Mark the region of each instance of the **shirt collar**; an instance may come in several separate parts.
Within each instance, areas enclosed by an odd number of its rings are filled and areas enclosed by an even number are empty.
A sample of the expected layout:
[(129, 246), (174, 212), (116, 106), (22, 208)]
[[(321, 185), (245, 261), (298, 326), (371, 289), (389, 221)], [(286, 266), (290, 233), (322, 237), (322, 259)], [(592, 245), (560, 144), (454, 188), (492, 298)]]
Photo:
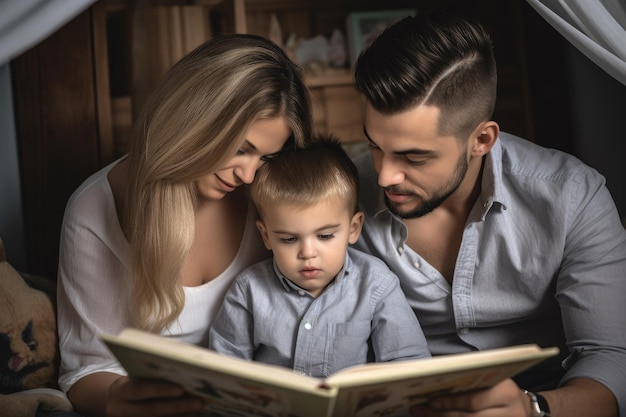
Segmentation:
[(505, 211), (509, 203), (509, 199), (503, 184), (503, 151), (500, 137), (498, 138), (489, 153), (486, 155), (483, 168), (480, 200), (479, 203), (483, 207), (482, 216), (483, 219), (490, 208), (496, 203), (500, 204)]

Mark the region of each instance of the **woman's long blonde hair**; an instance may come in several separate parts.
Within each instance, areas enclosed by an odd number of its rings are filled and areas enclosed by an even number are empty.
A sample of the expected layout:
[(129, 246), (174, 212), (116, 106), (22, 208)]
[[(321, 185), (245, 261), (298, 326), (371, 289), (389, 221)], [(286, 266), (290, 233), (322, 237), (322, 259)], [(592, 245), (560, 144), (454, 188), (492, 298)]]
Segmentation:
[(256, 120), (284, 116), (292, 131), (291, 143), (301, 146), (310, 135), (311, 119), (309, 95), (299, 70), (278, 46), (263, 38), (251, 35), (231, 34), (218, 36), (200, 46), (173, 66), (147, 101), (136, 123), (128, 158), (128, 175), (122, 224), (130, 246), (128, 263), (133, 285), (133, 291), (128, 313), (133, 326), (159, 333), (178, 317), (184, 305), (184, 295), (180, 279), (181, 266), (194, 240), (196, 196), (194, 181), (219, 169), (233, 157), (244, 141), (244, 135)]

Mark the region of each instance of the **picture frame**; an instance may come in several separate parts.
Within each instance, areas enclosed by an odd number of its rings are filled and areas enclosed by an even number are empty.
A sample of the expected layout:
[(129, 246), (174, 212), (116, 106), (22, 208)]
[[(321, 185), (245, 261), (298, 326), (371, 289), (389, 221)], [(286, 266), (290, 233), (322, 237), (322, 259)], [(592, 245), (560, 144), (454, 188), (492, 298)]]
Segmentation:
[(348, 37), (348, 45), (351, 67), (353, 67), (360, 52), (370, 44), (385, 28), (407, 16), (413, 16), (418, 12), (414, 9), (398, 9), (394, 10), (371, 11), (359, 12), (352, 12), (347, 16), (346, 25), (346, 29)]

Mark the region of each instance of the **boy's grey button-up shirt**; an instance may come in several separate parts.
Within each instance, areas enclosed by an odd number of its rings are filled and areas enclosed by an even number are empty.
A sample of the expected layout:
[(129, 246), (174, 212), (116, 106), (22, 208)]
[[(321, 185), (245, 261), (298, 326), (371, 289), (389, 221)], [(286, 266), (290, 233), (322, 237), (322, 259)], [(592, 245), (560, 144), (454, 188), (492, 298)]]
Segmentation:
[(399, 285), (398, 279), (382, 261), (349, 247), (343, 269), (325, 291), (316, 298), (287, 279), (280, 273), (271, 259), (255, 264), (240, 274), (226, 296), (222, 307), (210, 330), (209, 348), (229, 355), (288, 367), (299, 373), (316, 377), (326, 377), (346, 367), (365, 363), (370, 359), (381, 361), (416, 359), (430, 356), (422, 330)]

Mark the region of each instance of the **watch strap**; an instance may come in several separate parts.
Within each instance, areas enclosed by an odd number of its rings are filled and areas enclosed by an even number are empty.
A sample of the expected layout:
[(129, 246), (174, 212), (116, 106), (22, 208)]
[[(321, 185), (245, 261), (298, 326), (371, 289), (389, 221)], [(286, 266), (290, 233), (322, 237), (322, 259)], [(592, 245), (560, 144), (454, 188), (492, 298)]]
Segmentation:
[(531, 404), (531, 409), (532, 413), (531, 417), (551, 417), (551, 416), (548, 404), (544, 397), (539, 394), (534, 393), (526, 390), (524, 390), (524, 394), (528, 396), (530, 400)]

